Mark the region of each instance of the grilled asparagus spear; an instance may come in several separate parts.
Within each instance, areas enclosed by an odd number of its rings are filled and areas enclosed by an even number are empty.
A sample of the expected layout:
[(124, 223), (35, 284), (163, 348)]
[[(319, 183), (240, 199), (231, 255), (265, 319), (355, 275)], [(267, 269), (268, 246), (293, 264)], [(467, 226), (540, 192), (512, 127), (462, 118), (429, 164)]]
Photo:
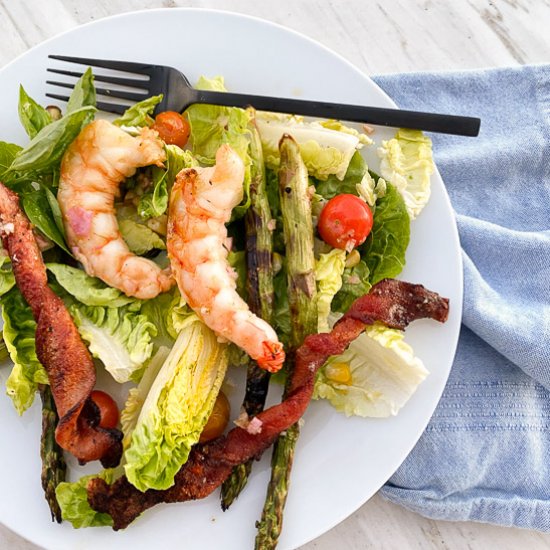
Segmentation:
[[(307, 170), (302, 160), (297, 143), (290, 136), (284, 135), (280, 143), (279, 189), (283, 219), (283, 232), (286, 249), (288, 292), (288, 297), (292, 323), (290, 348), (288, 355), (287, 368), (290, 375), (293, 361), (293, 352), (300, 346), (307, 335), (317, 331), (317, 320), (314, 245), (314, 238), (310, 197), (308, 191), (309, 186)], [(255, 543), (256, 550), (267, 550), (276, 547), (282, 527), (282, 517), (287, 495), (295, 447), (299, 434), (299, 424), (295, 424), (280, 436), (275, 444), (271, 463), (272, 471), (261, 520), (257, 524), (258, 531)]]
[[(271, 324), (273, 308), (272, 232), (269, 228), (271, 212), (266, 191), (265, 170), (260, 137), (253, 123), (250, 128), (251, 132), (250, 156), (252, 160), (250, 193), (251, 203), (245, 218), (246, 235), (247, 284), (248, 303), (251, 311)], [(259, 367), (250, 359), (247, 375), (246, 391), (243, 406), (249, 416), (254, 416), (263, 410), (268, 389), (269, 373)], [(221, 488), (221, 509), (226, 510), (238, 496), (246, 484), (252, 465), (252, 460), (236, 467)]]
[(42, 461), (42, 466), (41, 479), (46, 499), (50, 508), (53, 521), (62, 522), (61, 511), (57, 501), (55, 491), (57, 486), (60, 482), (65, 481), (66, 467), (62, 449), (58, 445), (55, 439), (55, 430), (59, 419), (49, 385), (41, 385), (39, 389), (42, 401), (42, 431), (40, 449), (40, 453)]

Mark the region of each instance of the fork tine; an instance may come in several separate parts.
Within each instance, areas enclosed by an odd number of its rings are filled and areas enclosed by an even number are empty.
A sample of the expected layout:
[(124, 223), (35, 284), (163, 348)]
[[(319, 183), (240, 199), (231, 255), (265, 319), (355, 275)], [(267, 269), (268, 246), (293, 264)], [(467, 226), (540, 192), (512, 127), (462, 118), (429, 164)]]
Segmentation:
[[(119, 99), (124, 99), (132, 101), (141, 101), (147, 97), (147, 93), (137, 93), (118, 90), (113, 90), (102, 88), (96, 88), (95, 90), (97, 95), (103, 95)], [(64, 88), (73, 89), (75, 84), (71, 83), (61, 82), (47, 80), (46, 83), (52, 85)]]
[[(101, 75), (94, 74), (94, 79), (97, 81), (141, 89), (148, 91), (149, 87), (149, 80), (144, 80)], [(52, 73), (79, 78), (83, 76), (82, 72), (48, 68), (47, 71)]]
[(48, 57), (52, 59), (73, 63), (76, 63), (90, 66), (116, 70), (127, 72), (131, 72), (145, 74), (149, 75), (151, 66), (150, 64), (120, 61), (76, 57), (57, 55), (49, 55)]
[[(123, 114), (127, 110), (128, 106), (118, 104), (114, 103), (110, 103), (98, 101), (96, 104), (97, 109), (106, 112), (114, 113), (119, 114)], [(65, 96), (63, 95), (46, 93), (45, 95), (50, 98), (59, 100), (65, 102), (69, 101), (69, 96)]]

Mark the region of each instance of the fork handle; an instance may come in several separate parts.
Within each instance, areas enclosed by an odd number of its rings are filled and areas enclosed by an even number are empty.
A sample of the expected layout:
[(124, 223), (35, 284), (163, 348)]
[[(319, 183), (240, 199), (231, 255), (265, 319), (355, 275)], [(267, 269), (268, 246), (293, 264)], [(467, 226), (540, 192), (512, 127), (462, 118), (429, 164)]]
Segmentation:
[(475, 136), (479, 134), (480, 118), (393, 109), (315, 101), (292, 99), (214, 91), (196, 90), (196, 98), (190, 103), (199, 103), (246, 108), (252, 106), (257, 110), (261, 110), (349, 121), (401, 128), (408, 128), (440, 133), (467, 136)]

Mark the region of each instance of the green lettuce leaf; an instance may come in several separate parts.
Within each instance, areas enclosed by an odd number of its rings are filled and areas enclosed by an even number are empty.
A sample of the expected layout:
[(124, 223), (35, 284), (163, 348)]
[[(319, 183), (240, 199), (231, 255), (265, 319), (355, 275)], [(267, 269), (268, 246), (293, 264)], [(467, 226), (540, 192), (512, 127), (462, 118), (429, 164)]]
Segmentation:
[(154, 123), (154, 119), (152, 117), (155, 107), (162, 101), (163, 95), (159, 95), (150, 97), (131, 106), (124, 112), (122, 116), (114, 120), (113, 123), (118, 126), (135, 127), (142, 127), (149, 126)]
[(405, 264), (405, 255), (410, 239), (410, 220), (405, 203), (401, 195), (394, 186), (388, 183), (386, 189), (385, 195), (378, 199), (373, 217), (374, 221), (372, 231), (364, 245), (360, 246), (360, 252), (370, 272), (369, 281), (373, 285), (383, 279), (396, 277), (402, 270)]
[(72, 524), (74, 528), (109, 526), (113, 526), (113, 520), (109, 514), (97, 512), (90, 507), (87, 497), (87, 485), (90, 480), (96, 478), (101, 478), (111, 485), (121, 473), (120, 469), (109, 469), (96, 474), (83, 476), (77, 482), (61, 482), (56, 488), (56, 498), (60, 506), (63, 520), (68, 521)]
[(324, 199), (330, 199), (339, 194), (346, 193), (358, 195), (357, 186), (368, 173), (366, 163), (360, 152), (356, 151), (353, 155), (348, 165), (347, 170), (343, 178), (339, 178), (334, 175), (330, 175), (323, 181), (316, 181), (315, 185), (317, 193), (321, 195)]
[[(129, 481), (141, 491), (149, 489), (166, 489), (173, 485), (175, 475), (186, 461), (191, 448), (198, 440), (211, 412), (225, 374), (228, 362), (227, 346), (218, 342), (216, 336), (194, 315), (189, 315), (173, 348), (155, 378), (147, 376), (142, 379), (143, 387), (138, 388), (143, 404), (129, 442), (124, 454), (126, 475)], [(133, 416), (138, 413), (133, 405)]]
[(168, 205), (169, 192), (175, 180), (176, 175), (183, 169), (197, 166), (197, 162), (193, 156), (189, 151), (185, 151), (175, 145), (165, 145), (166, 154), (165, 169), (157, 167), (152, 167), (152, 191), (146, 193), (141, 197), (138, 208), (139, 215), (144, 219), (160, 216), (166, 212)]
[(23, 127), (30, 138), (34, 138), (39, 132), (43, 128), (52, 122), (52, 118), (45, 108), (40, 105), (27, 94), (22, 85), (21, 84), (19, 91), (19, 97), (18, 110), (19, 118)]
[(134, 298), (128, 297), (120, 291), (107, 285), (99, 279), (88, 275), (82, 270), (64, 264), (52, 263), (48, 263), (47, 268), (55, 277), (58, 283), (67, 292), (79, 302), (88, 306), (104, 306), (115, 308), (131, 304), (136, 304), (139, 309), (139, 301)]
[(145, 225), (130, 219), (119, 219), (119, 228), (123, 238), (132, 253), (142, 255), (152, 250), (157, 249), (162, 250), (166, 249), (165, 243), (158, 234)]
[(338, 180), (343, 180), (351, 160), (358, 149), (371, 141), (367, 136), (343, 125), (337, 121), (313, 122), (304, 122), (303, 117), (261, 112), (257, 112), (256, 123), (261, 138), (265, 161), (267, 166), (272, 169), (276, 169), (279, 164), (279, 141), (285, 133), (291, 135), (299, 145), (302, 157), (310, 175), (320, 180), (326, 180), (330, 175), (334, 175)]
[(2, 317), (4, 322), (3, 335), (7, 348), (14, 365), (6, 383), (7, 393), (11, 398), (18, 413), (21, 414), (31, 406), (39, 384), (48, 384), (48, 378), (45, 370), (39, 361), (36, 355), (35, 339), (36, 325), (30, 308), (16, 286), (0, 298), (0, 304), (2, 308)]
[(153, 345), (152, 338), (158, 333), (155, 325), (144, 315), (132, 310), (128, 307), (113, 307), (85, 306), (74, 302), (69, 309), (81, 336), (85, 340), (92, 355), (101, 360), (107, 370), (117, 382), (122, 383), (132, 380), (139, 380), (147, 363), (153, 352)]
[(0, 253), (0, 297), (5, 294), (15, 286), (15, 278), (13, 273), (9, 256), (2, 250)]
[[(245, 165), (245, 176), (243, 184), (244, 192), (243, 202), (233, 209), (233, 219), (237, 219), (243, 216), (250, 204), (250, 195), (249, 191), (251, 179), (250, 170), (251, 160), (249, 155), (250, 133), (249, 124), (253, 115), (251, 111), (230, 107), (216, 106), (204, 104), (196, 104), (189, 107), (186, 111), (191, 130), (190, 134), (193, 153), (201, 163), (210, 166), (215, 163), (215, 156), (218, 149), (222, 144), (228, 144), (239, 154)], [(210, 79), (201, 76), (196, 86), (198, 89), (220, 91), (226, 91), (223, 77), (217, 77)]]
[(318, 290), (317, 297), (318, 323), (318, 332), (327, 332), (330, 330), (328, 320), (331, 309), (331, 304), (334, 297), (341, 288), (343, 283), (342, 278), (345, 267), (346, 257), (346, 251), (339, 249), (334, 249), (326, 254), (321, 254), (315, 265), (315, 276), (317, 283)]
[(415, 219), (420, 213), (428, 201), (431, 193), (430, 178), (435, 168), (432, 156), (432, 146), (431, 139), (426, 136), (419, 130), (399, 129), (393, 139), (382, 142), (382, 146), (377, 150), (381, 160), (380, 167), (381, 175), (395, 186), (402, 195), (411, 219)]
[[(404, 340), (404, 333), (377, 323), (368, 327), (363, 334), (356, 339), (342, 355), (331, 357), (319, 372), (316, 381), (314, 395), (314, 399), (327, 398), (335, 408), (348, 416), (355, 415), (365, 417), (385, 417), (397, 414), (428, 374), (421, 360), (414, 356), (413, 350)], [(342, 381), (342, 368), (350, 374), (349, 380)], [(341, 374), (335, 377), (334, 372)]]
[(342, 277), (342, 286), (333, 299), (331, 307), (333, 312), (338, 312), (345, 313), (356, 299), (368, 293), (371, 287), (370, 278), (370, 271), (365, 261), (361, 260), (356, 266), (345, 268)]

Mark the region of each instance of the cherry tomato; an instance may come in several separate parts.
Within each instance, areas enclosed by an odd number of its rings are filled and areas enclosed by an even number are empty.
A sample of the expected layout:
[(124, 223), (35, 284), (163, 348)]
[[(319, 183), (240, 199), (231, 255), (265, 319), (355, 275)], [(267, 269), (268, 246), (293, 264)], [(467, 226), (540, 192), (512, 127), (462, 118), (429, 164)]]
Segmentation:
[(168, 111), (157, 114), (155, 121), (151, 128), (157, 131), (161, 139), (167, 144), (173, 144), (183, 148), (186, 144), (188, 140), (190, 132), (190, 127), (188, 121), (179, 113), (172, 111)]
[(224, 393), (220, 392), (217, 397), (211, 414), (201, 434), (199, 441), (201, 443), (212, 440), (222, 434), (227, 426), (229, 420), (230, 410), (230, 405)]
[(94, 390), (91, 394), (91, 398), (98, 407), (100, 412), (100, 419), (99, 426), (106, 429), (114, 428), (117, 426), (119, 419), (119, 411), (116, 403), (110, 395), (102, 391)]
[(372, 229), (373, 221), (372, 213), (368, 205), (360, 198), (351, 194), (340, 194), (329, 200), (321, 212), (318, 224), (319, 234), (324, 241), (333, 247), (343, 249), (349, 252), (364, 242)]

